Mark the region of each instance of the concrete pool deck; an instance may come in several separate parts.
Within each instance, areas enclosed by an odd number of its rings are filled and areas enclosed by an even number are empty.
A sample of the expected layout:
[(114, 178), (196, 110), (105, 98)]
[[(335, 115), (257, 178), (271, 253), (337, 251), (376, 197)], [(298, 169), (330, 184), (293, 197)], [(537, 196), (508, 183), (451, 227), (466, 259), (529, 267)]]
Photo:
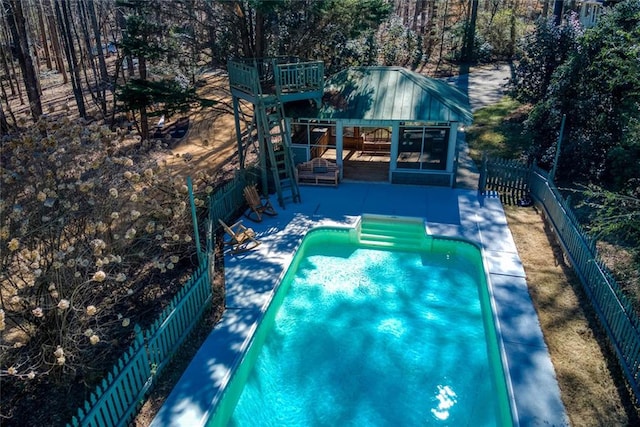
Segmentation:
[(302, 203), (290, 204), (275, 217), (268, 217), (261, 223), (243, 222), (255, 230), (262, 244), (252, 251), (234, 256), (225, 253), (226, 309), (220, 322), (209, 335), (152, 422), (151, 426), (205, 426), (211, 410), (217, 403), (249, 344), (252, 336), (293, 256), (302, 239), (310, 228), (320, 225), (353, 226), (363, 213), (425, 218), (430, 234), (464, 238), (479, 244), (483, 249), (504, 349), (509, 380), (515, 403), (515, 412), (520, 426), (569, 425), (552, 365), (535, 310), (529, 295), (523, 269), (499, 197), (480, 196), (477, 191), (431, 187), (345, 182), (337, 187), (301, 187)]

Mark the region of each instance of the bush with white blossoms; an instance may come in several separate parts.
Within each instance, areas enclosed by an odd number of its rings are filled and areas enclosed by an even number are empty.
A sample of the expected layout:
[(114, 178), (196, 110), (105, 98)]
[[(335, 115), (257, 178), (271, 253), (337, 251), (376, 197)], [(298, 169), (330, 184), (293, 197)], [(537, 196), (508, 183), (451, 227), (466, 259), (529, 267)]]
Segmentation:
[[(137, 155), (124, 145), (121, 137), (105, 127), (91, 124), (82, 126), (65, 118), (55, 121), (43, 121), (3, 141), (0, 152), (0, 373), (2, 382), (31, 380), (43, 375), (60, 382), (73, 381), (73, 375), (86, 375), (93, 371), (100, 372), (113, 345), (117, 358), (130, 342), (137, 314), (159, 309), (144, 291), (149, 283), (164, 281), (162, 276), (193, 265), (195, 248), (188, 196), (184, 179), (174, 179), (164, 165), (148, 152)], [(211, 180), (202, 171), (192, 175), (200, 214), (205, 214), (204, 202), (211, 191)]]

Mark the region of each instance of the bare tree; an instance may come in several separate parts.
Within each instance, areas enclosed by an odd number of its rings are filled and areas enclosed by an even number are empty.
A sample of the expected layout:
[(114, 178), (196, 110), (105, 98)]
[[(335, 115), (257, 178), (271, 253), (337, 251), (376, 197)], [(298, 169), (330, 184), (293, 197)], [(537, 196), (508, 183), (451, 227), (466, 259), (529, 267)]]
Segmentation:
[(7, 120), (1, 103), (0, 104), (0, 133), (4, 134), (8, 133), (8, 132), (10, 128), (9, 124)]
[(19, 0), (2, 0), (4, 8), (7, 12), (7, 18), (9, 29), (11, 33), (15, 48), (16, 55), (21, 69), (23, 79), (29, 102), (29, 107), (32, 118), (36, 121), (42, 114), (42, 107), (37, 73), (30, 54), (29, 45), (29, 40), (26, 28), (26, 23), (22, 7), (22, 2)]
[[(0, 59), (2, 62), (3, 71), (9, 84), (12, 96), (16, 96), (16, 89), (14, 85), (12, 72), (9, 68), (9, 53), (5, 50), (4, 46), (3, 39), (0, 43)], [(4, 79), (0, 79), (0, 84), (4, 88), (3, 84)]]
[(79, 71), (79, 67), (73, 38), (70, 18), (71, 12), (68, 2), (64, 0), (55, 0), (55, 7), (58, 23), (63, 35), (63, 42), (65, 53), (70, 70), (72, 89), (80, 117), (86, 117), (86, 109), (84, 101), (82, 86)]
[(49, 34), (49, 38), (52, 44), (57, 70), (62, 75), (64, 84), (67, 84), (69, 79), (65, 68), (62, 50), (60, 43), (60, 37), (53, 11), (52, 0), (43, 0), (43, 12), (47, 19)]
[(53, 69), (53, 64), (51, 60), (51, 56), (48, 42), (46, 32), (46, 28), (44, 18), (44, 13), (42, 5), (39, 0), (35, 4), (37, 18), (38, 20), (38, 28), (40, 37), (40, 41), (42, 46), (44, 50), (44, 58), (46, 62), (48, 71)]
[[(80, 54), (83, 74), (90, 94), (93, 100), (99, 107), (103, 116), (107, 114), (106, 93), (106, 86), (108, 79), (102, 44), (100, 41), (99, 30), (96, 31), (95, 26), (90, 32), (89, 25), (91, 21), (89, 8), (85, 1), (78, 1), (76, 9), (78, 13), (82, 37), (75, 31)], [(92, 72), (88, 73), (87, 67)], [(97, 31), (98, 37), (94, 37)], [(84, 43), (84, 49), (81, 48)], [(91, 33), (94, 35), (93, 40)]]
[(95, 41), (95, 43), (98, 48), (98, 52), (97, 56), (99, 64), (100, 76), (103, 82), (107, 82), (109, 79), (103, 48), (103, 42), (97, 17), (95, 7), (94, 0), (87, 0), (87, 4), (86, 7), (88, 12)]
[(476, 27), (478, 8), (478, 0), (470, 0), (470, 8), (465, 29), (465, 35), (463, 43), (462, 54), (461, 59), (466, 62), (469, 62), (473, 60), (476, 31)]

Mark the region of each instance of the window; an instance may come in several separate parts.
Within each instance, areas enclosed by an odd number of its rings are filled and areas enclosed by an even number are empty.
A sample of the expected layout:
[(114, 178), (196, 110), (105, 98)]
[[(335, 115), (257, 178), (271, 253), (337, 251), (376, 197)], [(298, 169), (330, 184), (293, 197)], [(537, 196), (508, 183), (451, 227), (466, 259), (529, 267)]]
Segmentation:
[[(343, 137), (354, 137), (356, 133), (355, 132), (356, 127), (343, 127)], [(331, 136), (335, 138), (336, 134), (336, 128), (334, 125), (331, 129)]]
[(330, 144), (329, 134), (335, 129), (335, 125), (328, 122), (311, 120), (313, 121), (302, 120), (291, 122), (292, 136), (292, 144), (299, 145), (303, 145), (308, 146), (310, 158), (321, 157), (325, 152)]
[(433, 170), (446, 170), (447, 158), (449, 134), (449, 128), (437, 128), (425, 126), (412, 126), (400, 128), (400, 133), (397, 162), (397, 168), (402, 169)]

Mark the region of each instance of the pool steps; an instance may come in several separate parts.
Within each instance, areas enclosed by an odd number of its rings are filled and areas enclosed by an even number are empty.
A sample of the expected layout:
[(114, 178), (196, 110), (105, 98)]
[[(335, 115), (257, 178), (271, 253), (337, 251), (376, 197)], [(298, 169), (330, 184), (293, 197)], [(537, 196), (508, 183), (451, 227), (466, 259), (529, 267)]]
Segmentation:
[[(429, 248), (434, 240), (428, 234), (424, 219), (420, 218), (400, 217), (373, 215), (363, 215), (356, 227), (356, 235), (357, 241), (360, 245), (379, 248), (389, 248), (409, 250), (417, 250)], [(394, 226), (389, 228), (390, 224)]]

